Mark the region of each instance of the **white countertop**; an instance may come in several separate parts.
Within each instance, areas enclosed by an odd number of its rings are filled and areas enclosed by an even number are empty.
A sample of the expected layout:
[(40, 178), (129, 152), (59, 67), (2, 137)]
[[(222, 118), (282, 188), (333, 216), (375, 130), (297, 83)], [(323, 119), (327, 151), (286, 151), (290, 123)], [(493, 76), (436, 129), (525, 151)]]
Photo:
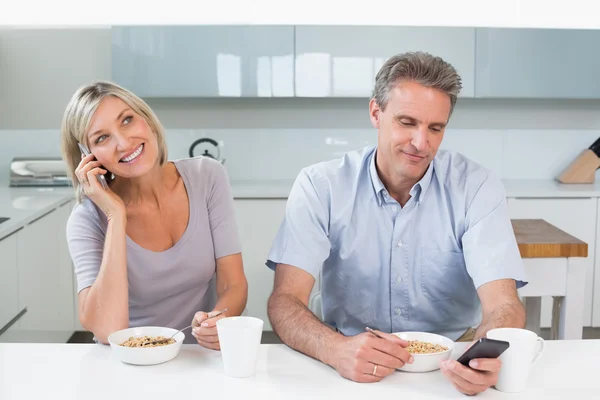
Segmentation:
[(563, 184), (554, 180), (503, 180), (506, 192), (507, 198), (571, 198), (600, 197), (600, 181), (593, 184)]
[[(110, 347), (98, 344), (0, 344), (0, 398), (5, 400), (54, 398), (62, 400), (81, 399), (179, 399), (287, 399), (396, 399), (466, 399), (443, 376), (439, 370), (422, 374), (397, 372), (376, 384), (359, 384), (342, 378), (332, 368), (294, 351), (283, 345), (261, 345), (256, 377), (240, 379), (230, 378), (224, 375), (220, 352), (204, 349), (197, 345), (183, 345), (180, 353), (175, 359), (163, 364), (143, 367), (124, 364), (112, 356)], [(485, 399), (600, 399), (600, 381), (597, 377), (597, 356), (600, 352), (600, 340), (577, 341), (547, 341), (545, 353), (532, 370), (527, 391), (516, 394), (507, 394), (490, 389), (476, 397)], [(453, 356), (457, 357), (464, 350), (464, 343), (459, 343)]]
[(8, 235), (59, 206), (74, 199), (74, 190), (70, 187), (44, 188), (38, 187), (32, 188), (0, 186), (0, 217), (7, 217), (11, 219), (0, 224), (0, 239)]
[[(571, 198), (600, 197), (600, 182), (592, 184), (562, 184), (557, 181), (551, 180), (502, 180), (508, 198)], [(245, 199), (260, 198), (287, 199), (290, 191), (294, 182), (293, 180), (250, 180), (246, 181), (232, 181), (231, 185), (234, 198)]]

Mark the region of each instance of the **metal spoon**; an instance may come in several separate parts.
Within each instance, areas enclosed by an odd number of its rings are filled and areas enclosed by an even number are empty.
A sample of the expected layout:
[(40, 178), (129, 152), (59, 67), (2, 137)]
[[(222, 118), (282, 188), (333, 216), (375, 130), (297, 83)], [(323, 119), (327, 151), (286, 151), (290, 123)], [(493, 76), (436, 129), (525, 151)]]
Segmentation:
[(382, 339), (386, 339), (387, 341), (387, 339), (378, 333), (374, 330), (369, 327), (365, 327), (366, 331), (367, 331)]
[[(193, 326), (193, 322), (191, 325), (184, 328), (180, 330), (171, 336), (170, 338), (162, 339), (155, 341), (154, 341), (149, 344), (157, 344), (165, 342), (167, 342), (179, 333)], [(208, 317), (207, 320), (218, 316), (222, 314), (228, 310), (228, 308), (226, 308)]]

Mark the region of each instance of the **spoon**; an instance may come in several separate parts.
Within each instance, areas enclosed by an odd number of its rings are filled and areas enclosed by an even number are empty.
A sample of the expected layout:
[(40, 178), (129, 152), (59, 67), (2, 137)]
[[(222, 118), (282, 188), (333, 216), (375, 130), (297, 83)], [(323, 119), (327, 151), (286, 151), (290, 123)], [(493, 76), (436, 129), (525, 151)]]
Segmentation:
[(378, 333), (374, 330), (369, 327), (365, 327), (366, 331), (367, 331), (382, 339), (386, 339), (386, 340), (388, 339), (384, 337)]
[[(170, 338), (162, 339), (155, 341), (154, 341), (149, 344), (157, 344), (169, 341), (171, 339), (179, 333), (193, 326), (193, 322), (192, 324), (180, 330), (171, 336)], [(213, 318), (218, 316), (222, 314), (228, 310), (227, 308), (224, 309), (208, 317), (207, 319)]]

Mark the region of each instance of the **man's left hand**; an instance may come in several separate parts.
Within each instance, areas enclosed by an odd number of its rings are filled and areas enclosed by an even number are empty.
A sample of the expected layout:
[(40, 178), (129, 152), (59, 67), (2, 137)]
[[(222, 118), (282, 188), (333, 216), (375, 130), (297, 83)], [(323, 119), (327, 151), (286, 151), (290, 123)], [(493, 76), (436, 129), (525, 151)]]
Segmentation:
[(501, 364), (500, 359), (474, 359), (469, 364), (471, 368), (466, 367), (454, 360), (441, 361), (440, 367), (443, 374), (450, 380), (457, 390), (466, 395), (475, 395), (484, 391), (497, 383), (499, 370), (500, 372)]

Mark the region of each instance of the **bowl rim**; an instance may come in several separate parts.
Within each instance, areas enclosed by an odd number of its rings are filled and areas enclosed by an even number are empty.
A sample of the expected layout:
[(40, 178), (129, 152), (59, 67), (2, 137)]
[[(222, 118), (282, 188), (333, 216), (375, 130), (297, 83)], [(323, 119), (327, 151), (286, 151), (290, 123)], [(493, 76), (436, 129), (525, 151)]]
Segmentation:
[[(181, 345), (185, 339), (185, 333), (181, 331), (176, 334), (174, 338), (176, 343), (167, 344), (162, 346), (154, 347), (127, 347), (123, 346), (119, 343), (114, 340), (114, 335), (115, 335), (124, 331), (135, 329), (140, 329), (155, 328), (171, 330), (174, 333), (180, 330), (174, 328), (159, 326), (139, 326), (137, 327), (130, 327), (119, 330), (114, 332), (107, 337), (107, 339), (110, 345), (118, 346), (120, 350), (121, 349), (127, 349), (124, 351), (135, 351), (155, 349), (168, 348), (172, 346)], [(131, 335), (134, 337), (147, 336), (143, 334), (141, 335)], [(177, 339), (181, 338), (181, 340)]]
[[(418, 331), (404, 331), (400, 332), (393, 332), (392, 334), (398, 337), (399, 334), (424, 334), (436, 336), (446, 340), (451, 344), (448, 346), (441, 344), (449, 348), (447, 350), (433, 353), (417, 354), (411, 354), (412, 356), (417, 357), (430, 357), (442, 355), (453, 351), (455, 343), (452, 339), (442, 335), (430, 332)], [(406, 339), (401, 339), (404, 340)]]

